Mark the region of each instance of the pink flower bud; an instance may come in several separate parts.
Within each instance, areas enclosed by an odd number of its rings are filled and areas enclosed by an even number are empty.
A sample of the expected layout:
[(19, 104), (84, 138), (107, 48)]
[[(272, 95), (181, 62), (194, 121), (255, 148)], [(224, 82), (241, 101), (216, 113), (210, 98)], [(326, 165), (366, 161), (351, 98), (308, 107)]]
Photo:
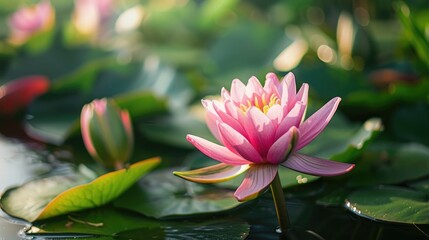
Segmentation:
[(81, 115), (81, 130), (84, 143), (91, 156), (99, 162), (108, 168), (114, 168), (118, 169), (122, 167), (123, 163), (129, 159), (133, 149), (133, 133), (131, 121), (128, 111), (120, 109), (113, 100), (104, 99), (96, 99), (83, 107)]

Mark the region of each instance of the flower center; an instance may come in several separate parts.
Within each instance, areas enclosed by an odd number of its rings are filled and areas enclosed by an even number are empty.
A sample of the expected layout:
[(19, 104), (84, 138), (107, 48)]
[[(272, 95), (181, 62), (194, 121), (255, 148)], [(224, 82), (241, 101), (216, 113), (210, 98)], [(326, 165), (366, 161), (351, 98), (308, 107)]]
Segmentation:
[(253, 106), (258, 108), (259, 109), (265, 114), (267, 114), (269, 110), (272, 106), (276, 104), (280, 104), (280, 100), (276, 94), (272, 94), (268, 97), (264, 92), (261, 96), (256, 96), (252, 99), (248, 99), (246, 103), (248, 104), (241, 103), (240, 105), (240, 109), (241, 109), (243, 113), (246, 113), (249, 108)]

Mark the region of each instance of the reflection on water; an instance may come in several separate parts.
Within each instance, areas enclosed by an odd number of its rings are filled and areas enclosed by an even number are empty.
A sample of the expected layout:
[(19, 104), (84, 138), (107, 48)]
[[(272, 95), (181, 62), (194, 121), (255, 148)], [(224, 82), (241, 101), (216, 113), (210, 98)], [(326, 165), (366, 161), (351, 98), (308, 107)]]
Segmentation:
[[(0, 195), (8, 188), (19, 185), (40, 174), (49, 170), (50, 166), (42, 162), (41, 156), (36, 153), (29, 150), (23, 145), (18, 142), (7, 139), (0, 135)], [(10, 240), (19, 239), (18, 234), (19, 230), (25, 226), (25, 222), (10, 219), (4, 212), (0, 211), (0, 240)]]
[(0, 218), (0, 240), (11, 240), (20, 239), (18, 236), (18, 232), (25, 226), (18, 224), (16, 224), (8, 222), (2, 218)]

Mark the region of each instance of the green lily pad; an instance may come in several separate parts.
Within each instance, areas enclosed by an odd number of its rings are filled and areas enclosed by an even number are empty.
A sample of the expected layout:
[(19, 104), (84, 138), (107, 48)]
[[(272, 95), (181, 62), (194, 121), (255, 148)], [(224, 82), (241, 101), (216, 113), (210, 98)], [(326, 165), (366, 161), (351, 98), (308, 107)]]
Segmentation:
[(429, 196), (429, 178), (426, 179), (412, 183), (413, 184), (410, 184), (411, 187), (425, 193)]
[(374, 138), (382, 129), (383, 127), (380, 119), (376, 118), (370, 119), (365, 122), (360, 126), (349, 123), (340, 114), (336, 114), (330, 123), (320, 135), (310, 144), (301, 150), (300, 152), (310, 155), (343, 162), (354, 162), (359, 157), (363, 150)]
[(60, 216), (53, 218), (35, 222), (25, 233), (27, 237), (45, 237), (64, 236), (66, 233), (70, 238), (79, 236), (96, 237), (113, 237), (123, 239), (139, 239), (143, 236), (149, 239), (153, 238), (166, 239), (211, 239), (225, 236), (221, 239), (243, 239), (248, 235), (249, 229), (249, 225), (241, 219), (222, 218), (214, 220), (206, 220), (200, 219), (197, 221), (159, 221), (128, 211), (124, 211), (108, 206), (92, 209), (74, 213), (67, 216)]
[(162, 143), (166, 143), (174, 146), (193, 149), (194, 148), (186, 139), (186, 134), (193, 134), (198, 136), (203, 137), (209, 140), (216, 141), (212, 135), (206, 125), (206, 123), (197, 118), (188, 112), (189, 113), (177, 113), (163, 117), (156, 118), (149, 122), (143, 122), (137, 127), (144, 135), (153, 140)]
[(400, 187), (395, 187), (381, 187), (356, 191), (349, 195), (346, 201), (346, 207), (354, 213), (361, 216), (375, 220), (398, 223), (417, 224), (429, 224), (429, 204), (427, 196), (421, 192), (415, 191)]
[(183, 217), (191, 215), (205, 215), (223, 212), (230, 210), (242, 204), (237, 201), (233, 195), (233, 191), (218, 188), (208, 185), (203, 185), (190, 182), (180, 179), (172, 174), (173, 170), (168, 169), (149, 174), (146, 178), (140, 180), (138, 185), (135, 185), (118, 198), (113, 203), (115, 206), (135, 211), (154, 218), (172, 218)]
[(398, 139), (411, 142), (419, 142), (424, 144), (429, 145), (429, 140), (427, 136), (429, 135), (429, 128), (426, 127), (427, 119), (429, 119), (429, 104), (417, 104), (415, 105), (408, 105), (399, 107), (395, 112), (392, 118), (392, 129), (393, 133)]
[(140, 178), (144, 174), (153, 168), (159, 163), (159, 159), (153, 158), (133, 164), (129, 168), (116, 171), (105, 174), (95, 179), (86, 176), (79, 172), (68, 175), (64, 175), (52, 176), (28, 182), (20, 187), (7, 190), (3, 195), (0, 201), (2, 209), (7, 213), (12, 216), (24, 219), (31, 222), (41, 219), (49, 218), (67, 213), (95, 207), (103, 205), (107, 203), (120, 195)]
[(380, 145), (375, 146), (376, 150), (368, 151), (354, 169), (351, 174), (348, 183), (349, 186), (366, 186), (382, 184), (396, 184), (417, 179), (429, 175), (429, 148), (419, 144), (387, 145)]
[(345, 203), (344, 202), (345, 198), (347, 197), (350, 192), (350, 190), (343, 187), (338, 187), (337, 189), (329, 193), (318, 199), (317, 199), (316, 203), (325, 206), (340, 206)]

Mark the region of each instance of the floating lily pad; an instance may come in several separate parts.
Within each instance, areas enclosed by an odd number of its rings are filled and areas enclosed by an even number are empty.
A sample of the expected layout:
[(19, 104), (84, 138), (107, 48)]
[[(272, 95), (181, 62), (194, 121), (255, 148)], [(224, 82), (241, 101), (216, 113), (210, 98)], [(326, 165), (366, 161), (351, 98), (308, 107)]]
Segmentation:
[(320, 135), (310, 144), (301, 150), (302, 153), (327, 159), (337, 160), (343, 162), (353, 162), (362, 152), (365, 147), (382, 129), (381, 120), (376, 118), (370, 119), (365, 122), (360, 126), (349, 123), (340, 114), (336, 114), (330, 123)]
[(410, 105), (399, 107), (395, 112), (392, 118), (392, 130), (394, 135), (399, 139), (404, 141), (413, 142), (419, 142), (425, 144), (429, 147), (429, 138), (427, 137), (429, 134), (429, 129), (427, 126), (427, 119), (429, 119), (429, 104), (417, 104), (415, 105)]
[(36, 220), (48, 218), (67, 213), (104, 205), (121, 194), (133, 184), (144, 174), (153, 168), (159, 163), (159, 159), (153, 158), (133, 164), (128, 168), (105, 174), (95, 179), (88, 177), (80, 172), (65, 175), (53, 176), (28, 182), (20, 187), (7, 190), (3, 195), (0, 201), (2, 209), (7, 213), (12, 216), (24, 219), (31, 222)]
[(167, 218), (182, 217), (192, 215), (204, 215), (222, 212), (232, 209), (242, 204), (235, 199), (231, 190), (217, 188), (209, 185), (198, 184), (186, 181), (177, 177), (172, 174), (173, 170), (168, 169), (152, 173), (139, 181), (138, 185), (135, 185), (126, 192), (120, 197), (113, 202), (115, 206), (135, 211), (154, 218)]
[(66, 216), (61, 216), (35, 222), (32, 227), (25, 232), (28, 237), (44, 237), (63, 236), (67, 233), (70, 238), (85, 235), (89, 237), (112, 237), (128, 239), (139, 239), (143, 236), (149, 239), (153, 238), (168, 239), (243, 239), (248, 235), (249, 229), (249, 225), (241, 219), (222, 218), (214, 220), (183, 221), (158, 221), (132, 212), (119, 210), (109, 206), (77, 212)]
[(317, 199), (316, 203), (325, 206), (340, 206), (344, 204), (344, 201), (348, 194), (351, 191), (343, 187), (341, 187), (329, 193), (318, 199)]
[(413, 188), (418, 190), (422, 192), (425, 192), (429, 197), (429, 179), (423, 179), (425, 180), (418, 181), (411, 184), (409, 185)]
[(356, 191), (349, 195), (346, 201), (346, 207), (357, 215), (376, 220), (399, 223), (416, 224), (429, 224), (429, 203), (427, 197), (424, 193), (400, 187), (395, 187), (381, 187)]
[(419, 144), (405, 144), (403, 145), (378, 145), (376, 150), (368, 151), (352, 172), (351, 177), (348, 182), (348, 185), (353, 186), (366, 186), (382, 184), (395, 184), (418, 179), (425, 176), (429, 175), (429, 148)]
[(139, 126), (139, 130), (146, 136), (151, 139), (155, 141), (169, 144), (175, 146), (186, 148), (194, 148), (186, 139), (186, 134), (192, 134), (206, 138), (206, 139), (215, 141), (214, 138), (207, 127), (205, 123), (194, 116), (190, 113), (186, 114), (182, 113), (175, 113), (177, 114), (170, 115), (163, 117), (156, 118), (149, 122), (142, 122)]

